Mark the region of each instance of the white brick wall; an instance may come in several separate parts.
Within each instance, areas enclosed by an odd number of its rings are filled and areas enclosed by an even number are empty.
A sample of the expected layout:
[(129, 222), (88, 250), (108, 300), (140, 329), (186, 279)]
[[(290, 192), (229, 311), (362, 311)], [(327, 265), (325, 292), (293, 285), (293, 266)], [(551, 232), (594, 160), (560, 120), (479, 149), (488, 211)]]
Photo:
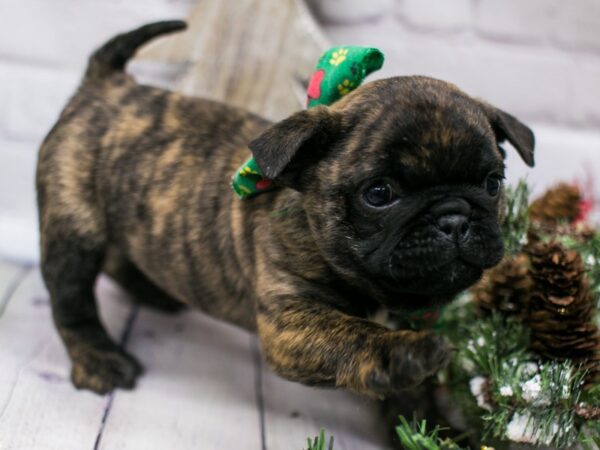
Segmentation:
[(483, 37), (494, 38), (519, 44), (543, 44), (548, 42), (552, 32), (559, 3), (554, 0), (531, 0), (525, 1), (513, 0), (492, 1), (488, 0), (481, 2), (475, 6), (476, 14), (475, 28)]
[[(372, 1), (352, 0), (310, 0), (334, 43), (356, 43), (379, 46), (388, 57), (381, 75), (412, 74), (425, 74), (454, 82), (471, 94), (485, 98), (529, 121), (578, 128), (599, 128), (600, 123), (598, 119), (600, 87), (600, 0), (594, 0), (469, 0), (382, 0)], [(359, 21), (353, 11), (355, 7), (365, 15)]]
[(405, 0), (395, 2), (393, 12), (395, 12), (397, 19), (401, 21), (405, 27), (428, 32), (429, 33), (442, 33), (462, 31), (469, 27), (472, 22), (473, 9), (471, 0), (452, 0), (448, 1), (432, 0)]
[[(481, 97), (516, 115), (533, 126), (538, 138), (538, 167), (528, 175), (540, 189), (558, 179), (571, 179), (581, 177), (585, 167), (600, 172), (600, 0), (407, 0), (308, 0), (333, 43), (378, 46), (386, 55), (386, 64), (377, 77), (404, 74), (425, 74), (453, 82), (473, 95)], [(0, 8), (0, 99), (0, 254), (29, 259), (37, 258), (37, 232), (33, 183), (37, 147), (76, 85), (91, 50), (113, 34), (153, 20), (185, 17), (195, 0), (1, 0)], [(509, 159), (509, 178), (527, 173), (524, 167), (513, 154)], [(168, 86), (173, 75), (167, 72), (152, 80)]]

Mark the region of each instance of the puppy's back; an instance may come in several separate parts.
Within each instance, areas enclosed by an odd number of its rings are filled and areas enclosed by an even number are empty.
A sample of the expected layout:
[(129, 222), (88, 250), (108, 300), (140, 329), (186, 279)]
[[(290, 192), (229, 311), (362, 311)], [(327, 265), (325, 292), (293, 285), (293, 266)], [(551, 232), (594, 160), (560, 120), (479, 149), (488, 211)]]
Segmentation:
[[(201, 290), (206, 298), (224, 282), (209, 268), (218, 265), (218, 258), (234, 258), (228, 230), (232, 196), (229, 182), (232, 174), (249, 155), (247, 143), (268, 126), (268, 122), (246, 111), (207, 100), (186, 97), (160, 89), (139, 85), (123, 71), (127, 56), (133, 54), (131, 45), (119, 44), (119, 39), (131, 40), (131, 32), (114, 39), (95, 53), (81, 85), (42, 144), (38, 162), (37, 184), (42, 240), (60, 240), (60, 235), (77, 234), (95, 246), (115, 246), (154, 282), (171, 295), (189, 303), (195, 301)], [(206, 269), (190, 268), (190, 259)], [(202, 287), (200, 278), (208, 280)], [(191, 241), (195, 249), (188, 249)], [(42, 254), (46, 245), (42, 241)]]

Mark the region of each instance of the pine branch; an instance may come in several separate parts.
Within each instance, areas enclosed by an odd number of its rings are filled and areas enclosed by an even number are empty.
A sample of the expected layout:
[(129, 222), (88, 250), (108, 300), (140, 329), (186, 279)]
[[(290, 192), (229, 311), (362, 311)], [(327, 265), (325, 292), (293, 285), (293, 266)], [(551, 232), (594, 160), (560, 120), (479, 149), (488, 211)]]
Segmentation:
[[(460, 398), (462, 411), (472, 410), (475, 403), (479, 404), (478, 414), (483, 420), (483, 440), (520, 440), (563, 448), (578, 442), (581, 430), (586, 420), (589, 427), (590, 419), (582, 417), (582, 389), (585, 372), (569, 362), (550, 362), (539, 364), (535, 355), (528, 352), (528, 330), (522, 323), (512, 318), (507, 319), (497, 314), (482, 320), (471, 310), (472, 317), (461, 316), (465, 329), (462, 340), (455, 341), (458, 352), (452, 367), (454, 378), (466, 379), (472, 382), (471, 406), (466, 403), (464, 396)], [(590, 405), (599, 406), (589, 394)], [(467, 376), (460, 376), (461, 369)], [(452, 384), (452, 392), (457, 389)]]

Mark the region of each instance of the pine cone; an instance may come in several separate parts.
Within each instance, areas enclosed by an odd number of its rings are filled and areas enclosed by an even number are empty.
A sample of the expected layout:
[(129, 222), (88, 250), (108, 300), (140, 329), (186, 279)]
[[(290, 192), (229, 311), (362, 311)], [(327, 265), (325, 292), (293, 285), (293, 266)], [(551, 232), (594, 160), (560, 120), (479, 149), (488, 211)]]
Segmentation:
[(565, 183), (561, 183), (546, 191), (543, 196), (531, 203), (529, 212), (531, 220), (538, 225), (544, 228), (553, 228), (562, 222), (573, 223), (579, 216), (581, 212), (580, 205), (582, 199), (582, 195), (578, 187)]
[(490, 314), (495, 311), (501, 312), (508, 315), (514, 315), (522, 318), (526, 317), (529, 306), (530, 294), (533, 283), (529, 273), (529, 261), (527, 255), (522, 253), (512, 257), (505, 257), (499, 265), (487, 272), (482, 280), (473, 290), (474, 297), (481, 312), (485, 314)]
[(594, 301), (584, 274), (585, 270), (580, 255), (575, 251), (566, 249), (560, 244), (552, 242), (547, 244), (539, 243), (528, 248), (531, 260), (531, 274), (534, 284), (531, 295), (530, 310), (527, 320), (532, 331), (531, 346), (533, 350), (546, 357), (559, 360), (570, 360), (581, 364), (589, 370), (588, 380), (595, 380), (600, 374), (600, 333), (593, 320), (595, 310)]

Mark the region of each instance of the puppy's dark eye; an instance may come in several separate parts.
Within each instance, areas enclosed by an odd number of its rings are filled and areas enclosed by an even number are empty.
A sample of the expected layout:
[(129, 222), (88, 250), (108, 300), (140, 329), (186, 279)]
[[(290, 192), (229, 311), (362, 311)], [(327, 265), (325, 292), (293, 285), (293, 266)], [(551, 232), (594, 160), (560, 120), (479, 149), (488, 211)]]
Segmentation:
[(495, 174), (491, 174), (486, 178), (485, 185), (486, 190), (488, 194), (492, 197), (496, 197), (499, 193), (501, 188), (502, 182), (503, 177), (499, 175)]
[(389, 184), (385, 183), (378, 183), (371, 186), (365, 190), (363, 196), (366, 203), (372, 206), (378, 207), (382, 207), (391, 202), (394, 198), (394, 194), (393, 190)]

